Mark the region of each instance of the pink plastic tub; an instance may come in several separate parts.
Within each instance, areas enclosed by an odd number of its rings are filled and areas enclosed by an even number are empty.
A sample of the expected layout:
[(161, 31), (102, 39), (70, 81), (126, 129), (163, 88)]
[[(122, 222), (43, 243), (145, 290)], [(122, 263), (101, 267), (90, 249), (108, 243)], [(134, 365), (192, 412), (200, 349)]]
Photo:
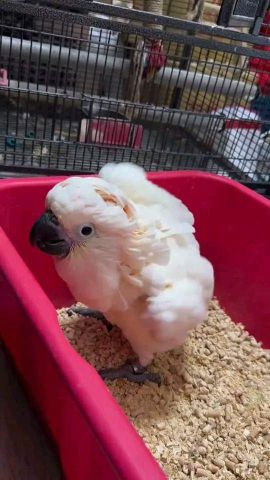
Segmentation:
[[(73, 480), (162, 480), (165, 476), (93, 368), (78, 356), (65, 339), (57, 323), (55, 307), (71, 305), (72, 297), (56, 274), (51, 259), (31, 247), (28, 242), (29, 228), (43, 210), (45, 194), (60, 178), (43, 179), (3, 180), (0, 184), (0, 292), (1, 307), (0, 334), (11, 354), (29, 392), (40, 411), (53, 436), (58, 449), (66, 479)], [(269, 290), (270, 254), (270, 202), (232, 181), (206, 174), (188, 173), (152, 174), (151, 179), (183, 200), (195, 214), (197, 233), (203, 252), (214, 264), (216, 276), (216, 293), (222, 305), (235, 321), (244, 323), (248, 330), (266, 347), (270, 348), (270, 301)]]

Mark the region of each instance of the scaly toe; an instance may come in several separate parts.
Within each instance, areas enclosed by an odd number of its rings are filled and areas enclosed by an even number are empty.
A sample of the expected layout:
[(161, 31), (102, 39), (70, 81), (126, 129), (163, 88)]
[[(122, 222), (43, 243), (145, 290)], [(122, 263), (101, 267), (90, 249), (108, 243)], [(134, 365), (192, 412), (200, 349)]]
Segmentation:
[(103, 380), (107, 380), (126, 379), (131, 382), (142, 384), (147, 381), (161, 385), (161, 377), (157, 374), (149, 372), (142, 367), (137, 365), (129, 364), (128, 363), (118, 368), (105, 369), (98, 372)]
[(86, 317), (94, 318), (95, 319), (102, 322), (109, 332), (111, 331), (113, 327), (107, 320), (104, 316), (103, 314), (98, 311), (92, 310), (86, 307), (81, 307), (73, 306), (67, 311), (68, 315), (77, 314)]

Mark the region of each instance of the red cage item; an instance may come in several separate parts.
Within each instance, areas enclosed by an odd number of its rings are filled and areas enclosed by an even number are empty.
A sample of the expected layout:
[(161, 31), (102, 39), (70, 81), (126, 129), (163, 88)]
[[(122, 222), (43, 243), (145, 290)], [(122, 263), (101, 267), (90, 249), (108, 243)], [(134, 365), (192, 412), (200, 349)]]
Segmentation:
[(83, 119), (81, 123), (80, 141), (82, 142), (114, 146), (123, 146), (138, 149), (141, 147), (143, 134), (143, 129), (142, 125), (137, 125), (125, 120), (106, 118), (95, 118), (91, 120)]
[(3, 69), (0, 69), (0, 87), (7, 87), (8, 85), (8, 79), (7, 70)]
[[(270, 58), (269, 60), (252, 57), (249, 62), (249, 65), (252, 70), (256, 71), (257, 75), (257, 80), (260, 90), (263, 95), (270, 95)], [(260, 30), (260, 35), (270, 37), (270, 9), (266, 14), (264, 18), (263, 23)], [(270, 57), (270, 46), (261, 45), (254, 47), (259, 50), (269, 51), (269, 59)]]

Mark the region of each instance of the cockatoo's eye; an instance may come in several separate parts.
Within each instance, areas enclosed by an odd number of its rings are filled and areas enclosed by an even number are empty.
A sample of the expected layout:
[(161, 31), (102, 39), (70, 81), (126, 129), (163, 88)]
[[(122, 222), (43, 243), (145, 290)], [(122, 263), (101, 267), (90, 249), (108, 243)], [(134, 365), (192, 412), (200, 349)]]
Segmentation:
[(86, 225), (82, 227), (80, 233), (85, 237), (86, 237), (90, 236), (93, 232), (93, 228), (90, 226)]

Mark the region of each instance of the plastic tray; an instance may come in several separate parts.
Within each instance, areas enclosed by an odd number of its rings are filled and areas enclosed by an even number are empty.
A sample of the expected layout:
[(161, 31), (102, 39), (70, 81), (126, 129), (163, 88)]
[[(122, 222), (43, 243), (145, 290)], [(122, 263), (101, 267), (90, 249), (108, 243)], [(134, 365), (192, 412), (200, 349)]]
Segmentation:
[[(35, 179), (3, 180), (0, 184), (0, 295), (1, 307), (0, 334), (12, 356), (29, 393), (37, 406), (54, 439), (58, 449), (66, 480), (160, 480), (166, 478), (161, 470), (94, 369), (75, 352), (65, 339), (57, 323), (55, 307), (71, 305), (73, 299), (56, 273), (51, 259), (29, 245), (28, 238), (30, 227), (44, 208), (44, 199), (47, 192), (60, 178)], [(214, 263), (216, 279), (216, 293), (222, 305), (235, 321), (243, 323), (247, 328), (266, 348), (270, 346), (270, 309), (269, 286), (270, 257), (269, 253), (270, 237), (270, 202), (242, 186), (229, 180), (207, 174), (190, 172), (174, 173), (150, 174), (152, 180), (183, 200), (195, 214), (197, 235), (202, 247), (202, 252)]]

